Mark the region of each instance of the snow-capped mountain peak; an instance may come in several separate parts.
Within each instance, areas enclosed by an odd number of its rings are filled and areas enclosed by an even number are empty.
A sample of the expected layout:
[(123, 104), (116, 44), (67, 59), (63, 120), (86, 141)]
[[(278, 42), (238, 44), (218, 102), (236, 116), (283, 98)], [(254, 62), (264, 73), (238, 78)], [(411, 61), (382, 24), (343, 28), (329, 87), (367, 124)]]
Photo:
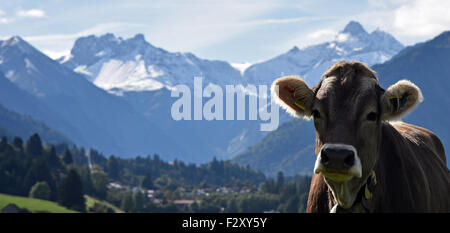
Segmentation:
[(241, 77), (240, 72), (227, 63), (220, 61), (212, 61), (200, 59), (191, 53), (172, 53), (160, 48), (155, 47), (146, 41), (143, 34), (138, 34), (131, 38), (125, 40), (110, 33), (99, 37), (93, 36), (78, 38), (71, 52), (71, 58), (64, 61), (62, 59), (58, 60), (63, 64), (76, 72), (86, 75), (89, 81), (102, 88), (110, 91), (114, 89), (114, 93), (120, 93), (116, 90), (127, 91), (149, 91), (159, 89), (163, 87), (171, 87), (178, 84), (193, 84), (193, 78), (197, 76), (205, 77), (206, 80), (217, 84), (233, 84), (241, 81)]
[[(4, 41), (0, 41), (0, 72), (6, 75), (0, 75), (0, 79), (9, 79), (1, 81), (3, 86), (8, 83), (27, 95), (26, 99), (34, 100), (30, 103), (39, 104), (42, 111), (38, 112), (24, 108), (28, 114), (69, 136), (76, 144), (89, 148), (97, 148), (108, 154), (127, 155), (148, 153), (150, 151), (161, 153), (172, 156), (180, 149), (175, 150), (171, 149), (177, 147), (177, 143), (160, 129), (149, 121), (124, 100), (109, 94), (86, 80), (84, 75), (80, 75), (47, 56), (19, 37), (13, 37)], [(9, 100), (19, 95), (14, 94), (0, 102), (13, 102), (21, 104), (19, 100)], [(110, 35), (102, 39), (114, 39)], [(170, 147), (163, 144), (170, 141)], [(98, 53), (95, 48), (92, 48), (92, 52)], [(118, 44), (111, 40), (111, 44)]]
[(38, 96), (44, 96), (61, 92), (67, 92), (67, 90), (62, 90), (54, 87), (58, 86), (59, 82), (65, 82), (64, 78), (58, 78), (50, 77), (52, 73), (59, 72), (64, 74), (70, 71), (56, 62), (48, 57), (18, 36), (14, 36), (9, 39), (0, 42), (0, 60), (2, 60), (0, 66), (7, 78), (21, 88), (30, 92)]
[(2, 41), (1, 46), (1, 47), (12, 46), (13, 46), (19, 43), (22, 39), (18, 36), (14, 36), (6, 40)]
[(335, 37), (332, 41), (300, 49), (295, 46), (287, 52), (267, 61), (245, 66), (238, 66), (221, 61), (213, 61), (201, 59), (190, 53), (170, 52), (154, 46), (146, 41), (143, 34), (138, 34), (131, 38), (123, 39), (110, 33), (100, 36), (88, 36), (77, 39), (69, 57), (58, 61), (73, 70), (86, 76), (89, 81), (106, 90), (137, 91), (154, 90), (179, 84), (193, 85), (193, 77), (202, 76), (206, 81), (220, 85), (246, 83), (263, 84), (270, 84), (272, 80), (282, 75), (301, 75), (312, 82), (317, 81), (325, 70), (332, 64), (340, 60), (358, 60), (370, 65), (384, 62), (402, 49), (403, 45), (388, 33), (378, 29), (369, 34), (361, 24), (355, 21), (350, 21)]
[(17, 49), (22, 53), (30, 53), (36, 51), (37, 53), (37, 50), (25, 41), (19, 36), (13, 36), (8, 39), (3, 41), (0, 41), (0, 47), (5, 48), (12, 48)]
[(334, 40), (300, 49), (295, 47), (283, 54), (264, 62), (255, 64), (248, 68), (244, 74), (244, 78), (252, 83), (259, 84), (269, 84), (276, 78), (285, 75), (300, 75), (311, 85), (317, 82), (325, 70), (334, 63), (340, 60), (356, 60), (361, 61), (370, 66), (375, 64), (383, 62), (398, 53), (404, 46), (388, 33), (378, 29), (369, 34), (361, 24), (355, 21), (351, 21), (335, 36)]
[(360, 23), (355, 21), (350, 21), (345, 27), (342, 31), (342, 33), (346, 33), (351, 35), (354, 36), (358, 36), (362, 35), (363, 36), (367, 36), (368, 34)]

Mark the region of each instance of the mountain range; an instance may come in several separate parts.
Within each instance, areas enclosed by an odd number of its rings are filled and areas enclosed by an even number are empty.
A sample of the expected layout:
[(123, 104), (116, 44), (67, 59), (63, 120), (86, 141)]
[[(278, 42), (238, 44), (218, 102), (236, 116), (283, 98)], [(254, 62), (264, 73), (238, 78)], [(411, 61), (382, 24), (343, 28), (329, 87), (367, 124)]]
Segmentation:
[(306, 81), (308, 85), (316, 84), (328, 67), (341, 60), (355, 60), (363, 62), (369, 66), (376, 64), (385, 62), (405, 47), (391, 35), (378, 29), (369, 34), (358, 22), (351, 21), (335, 36), (334, 40), (316, 45), (311, 46), (301, 49), (294, 47), (287, 52), (267, 61), (255, 64), (247, 68), (244, 73), (244, 79), (251, 83), (258, 84), (265, 84), (270, 85), (274, 78), (286, 75), (299, 75)]
[(21, 138), (27, 139), (35, 133), (38, 133), (44, 142), (53, 145), (64, 143), (68, 145), (73, 144), (68, 138), (61, 133), (49, 127), (43, 123), (35, 120), (28, 116), (24, 116), (12, 111), (7, 109), (0, 105), (0, 136), (6, 136), (11, 140), (17, 136)]
[[(211, 83), (220, 86), (242, 84), (266, 84), (281, 74), (286, 73), (304, 74), (296, 71), (302, 67), (311, 72), (319, 72), (337, 59), (356, 58), (362, 57), (370, 64), (381, 62), (395, 54), (404, 46), (387, 33), (377, 30), (369, 35), (359, 23), (352, 21), (336, 37), (334, 41), (300, 50), (296, 48), (269, 61), (252, 65), (244, 73), (223, 61), (212, 61), (199, 58), (191, 53), (170, 52), (154, 46), (146, 41), (143, 35), (139, 34), (126, 40), (109, 33), (99, 37), (93, 36), (82, 37), (76, 40), (69, 56), (58, 59), (61, 64), (78, 73), (85, 75), (87, 79), (99, 87), (119, 96), (124, 99), (151, 122), (155, 123), (167, 132), (184, 148), (188, 148), (193, 154), (199, 155), (198, 160), (209, 159), (213, 156), (223, 159), (228, 159), (242, 152), (268, 134), (259, 130), (260, 121), (243, 120), (239, 121), (175, 121), (170, 117), (171, 107), (176, 98), (170, 98), (170, 89), (179, 84), (184, 84), (193, 87), (193, 78), (199, 76), (204, 78), (203, 82), (205, 86)], [(321, 65), (317, 66), (317, 61), (305, 63), (303, 57), (317, 58), (322, 56)], [(286, 122), (290, 117), (284, 113), (280, 113), (280, 123)], [(272, 72), (267, 72), (267, 69), (277, 70)], [(262, 70), (258, 67), (267, 67)], [(331, 48), (332, 43), (336, 46)]]
[(170, 87), (181, 84), (193, 85), (193, 77), (204, 77), (206, 83), (210, 82), (218, 85), (225, 84), (237, 84), (241, 83), (240, 73), (229, 64), (223, 61), (214, 61), (201, 59), (190, 53), (172, 53), (160, 48), (154, 46), (147, 42), (142, 34), (138, 34), (132, 38), (127, 39), (117, 38), (113, 34), (109, 33), (99, 37), (93, 36), (83, 37), (76, 40), (69, 57), (65, 57), (58, 59), (62, 64), (78, 73), (85, 74), (89, 80), (99, 87), (108, 90), (116, 89), (122, 91), (149, 91), (161, 89), (163, 87)]
[[(244, 70), (238, 70), (227, 62), (202, 59), (191, 53), (170, 52), (148, 43), (142, 34), (126, 39), (121, 38), (109, 33), (101, 36), (90, 36), (78, 38), (75, 42), (70, 55), (56, 60), (50, 59), (18, 36), (0, 42), (0, 71), (5, 74), (0, 82), (6, 82), (5, 86), (0, 85), (0, 89), (5, 89), (4, 93), (0, 92), (0, 104), (20, 114), (27, 115), (66, 135), (73, 142), (82, 146), (95, 148), (107, 154), (114, 154), (120, 156), (134, 156), (151, 153), (159, 153), (162, 158), (170, 160), (176, 158), (192, 162), (202, 162), (210, 160), (213, 156), (223, 159), (229, 159), (243, 152), (266, 136), (267, 132), (260, 131), (260, 121), (243, 120), (225, 121), (176, 121), (171, 118), (171, 107), (176, 98), (171, 97), (171, 91), (179, 84), (185, 84), (192, 88), (194, 77), (203, 77), (203, 85), (214, 84), (224, 87), (225, 85), (270, 84), (272, 80), (282, 75), (293, 74), (305, 76), (308, 82), (314, 82), (328, 66), (338, 60), (349, 59), (361, 60), (370, 65), (385, 62), (404, 47), (389, 34), (378, 29), (369, 34), (359, 23), (351, 21), (332, 41), (300, 49), (296, 47), (270, 60), (252, 65)], [(280, 110), (280, 123), (285, 123), (291, 118)]]
[[(138, 112), (150, 122), (155, 123), (166, 132), (170, 133), (172, 138), (187, 151), (194, 155), (194, 162), (204, 162), (215, 156), (222, 159), (227, 158), (241, 151), (261, 139), (263, 135), (258, 133), (259, 125), (253, 121), (174, 121), (171, 116), (171, 106), (177, 98), (171, 98), (171, 90), (177, 85), (181, 84), (188, 85), (193, 91), (193, 83), (194, 77), (202, 77), (204, 86), (210, 83), (222, 86), (240, 84), (242, 80), (240, 72), (224, 61), (213, 61), (201, 59), (190, 53), (172, 53), (154, 46), (147, 42), (142, 34), (125, 40), (112, 34), (106, 34), (100, 37), (92, 36), (84, 37), (77, 39), (69, 57), (64, 57), (57, 60), (64, 66), (86, 77), (90, 82), (129, 103)], [(247, 131), (255, 131), (255, 135), (246, 135)]]
[[(168, 159), (185, 156), (189, 159), (189, 152), (184, 153), (170, 137), (155, 125), (147, 121), (143, 116), (139, 114), (124, 100), (107, 92), (88, 81), (85, 76), (79, 74), (51, 59), (36, 49), (20, 37), (16, 36), (0, 42), (0, 70), (4, 73), (8, 83), (14, 84), (14, 88), (3, 94), (2, 103), (6, 107), (11, 106), (10, 101), (15, 101), (17, 105), (22, 105), (26, 107), (13, 106), (13, 108), (19, 109), (18, 113), (25, 113), (59, 131), (68, 137), (76, 144), (90, 148), (96, 148), (108, 154), (114, 154), (119, 156), (155, 153), (165, 153)], [(26, 108), (35, 104), (38, 111)], [(16, 94), (13, 89), (20, 89), (20, 95)], [(48, 109), (49, 113), (43, 113)]]
[[(377, 73), (381, 87), (386, 88), (402, 79), (408, 79), (421, 88), (425, 100), (412, 112), (403, 119), (403, 121), (417, 125), (432, 131), (440, 138), (447, 152), (447, 166), (449, 166), (448, 151), (450, 147), (450, 122), (447, 117), (450, 112), (450, 97), (447, 92), (450, 85), (450, 31), (446, 31), (426, 42), (407, 47), (401, 51), (390, 60), (372, 67)], [(312, 174), (315, 158), (315, 131), (312, 122), (301, 120), (291, 120), (269, 134), (260, 142), (234, 158), (232, 160), (242, 165), (248, 165), (255, 169), (259, 169), (265, 173), (273, 176), (279, 171), (283, 171), (290, 175), (298, 173), (307, 173)]]

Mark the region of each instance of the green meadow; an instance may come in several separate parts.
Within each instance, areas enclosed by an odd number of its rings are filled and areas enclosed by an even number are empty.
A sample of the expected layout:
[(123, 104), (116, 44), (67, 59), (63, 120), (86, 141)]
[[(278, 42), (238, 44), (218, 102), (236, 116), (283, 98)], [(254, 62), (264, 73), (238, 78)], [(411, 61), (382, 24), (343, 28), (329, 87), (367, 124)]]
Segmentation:
[(23, 197), (8, 195), (4, 194), (0, 194), (0, 209), (2, 209), (7, 205), (11, 203), (15, 204), (19, 207), (21, 208), (25, 208), (32, 212), (39, 212), (44, 211), (42, 212), (61, 213), (77, 213), (77, 212), (58, 205), (57, 203), (49, 201), (38, 199)]

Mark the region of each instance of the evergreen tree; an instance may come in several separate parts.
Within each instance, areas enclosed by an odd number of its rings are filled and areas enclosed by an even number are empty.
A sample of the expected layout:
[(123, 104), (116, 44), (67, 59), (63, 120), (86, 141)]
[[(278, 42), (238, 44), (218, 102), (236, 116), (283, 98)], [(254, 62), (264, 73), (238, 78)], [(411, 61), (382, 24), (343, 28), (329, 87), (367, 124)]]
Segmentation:
[(22, 148), (23, 150), (23, 140), (19, 137), (15, 137), (14, 136), (13, 141), (12, 143), (14, 147), (21, 150)]
[(142, 212), (142, 211), (145, 207), (146, 202), (146, 198), (143, 192), (142, 192), (138, 190), (133, 196), (134, 202), (134, 207), (133, 212), (139, 213), (137, 212)]
[(297, 213), (299, 210), (299, 198), (296, 194), (288, 199), (286, 203), (281, 206), (281, 211), (284, 213)]
[(194, 202), (193, 204), (189, 206), (190, 212), (195, 213), (196, 213), (200, 212), (200, 208), (198, 204), (196, 203), (198, 202)]
[(235, 198), (232, 198), (232, 199), (228, 201), (227, 206), (228, 207), (224, 210), (228, 213), (237, 213), (239, 211), (237, 203)]
[(26, 144), (26, 150), (27, 154), (34, 156), (37, 156), (42, 154), (43, 150), (43, 148), (41, 140), (38, 134), (36, 133), (35, 132), (29, 139)]
[(119, 161), (116, 157), (112, 156), (108, 159), (107, 166), (108, 175), (111, 179), (116, 180), (120, 179), (119, 178), (120, 170)]
[(107, 187), (109, 183), (109, 180), (107, 175), (102, 171), (96, 171), (98, 172), (94, 172), (91, 174), (91, 178), (95, 195), (93, 195), (97, 197), (100, 199), (105, 199), (107, 195)]
[(142, 181), (141, 187), (147, 189), (153, 189), (153, 187), (154, 187), (152, 178), (150, 172), (147, 172), (143, 180)]
[(0, 140), (0, 152), (4, 151), (6, 149), (8, 141), (6, 136), (3, 136)]
[(59, 189), (59, 200), (58, 202), (62, 205), (67, 207), (71, 209), (83, 212), (85, 211), (85, 202), (82, 184), (81, 180), (77, 172), (73, 169), (71, 169), (68, 174), (66, 178), (61, 181)]
[(264, 182), (260, 184), (260, 190), (263, 192), (275, 194), (278, 193), (277, 186), (273, 178), (270, 178)]
[(54, 146), (51, 146), (49, 152), (48, 151), (48, 156), (47, 160), (49, 164), (52, 168), (59, 168), (61, 164), (60, 165), (60, 161), (58, 157)]
[(276, 184), (277, 188), (277, 192), (280, 192), (281, 190), (282, 185), (283, 187), (284, 181), (284, 175), (282, 171), (279, 171), (277, 174), (277, 179)]
[(279, 171), (277, 174), (277, 185), (282, 186), (284, 183), (284, 175), (282, 171)]
[(125, 211), (126, 212), (131, 212), (134, 208), (134, 202), (133, 197), (131, 193), (127, 193), (123, 198), (121, 204), (121, 209)]
[(72, 164), (73, 162), (73, 158), (71, 153), (70, 150), (66, 149), (64, 153), (63, 159), (64, 163), (68, 164)]
[(49, 185), (54, 184), (54, 181), (51, 174), (49, 169), (45, 160), (45, 158), (39, 158), (33, 162), (30, 168), (26, 174), (23, 184), (24, 186), (25, 195), (27, 195), (33, 185), (40, 181), (46, 181)]
[(29, 197), (34, 198), (36, 198), (46, 200), (50, 200), (51, 195), (51, 191), (50, 187), (47, 182), (43, 181), (42, 182), (38, 182), (34, 185), (32, 187), (29, 194)]
[(80, 177), (81, 178), (84, 192), (89, 195), (95, 195), (95, 191), (91, 176), (91, 173), (89, 167), (86, 165), (82, 165), (78, 170)]

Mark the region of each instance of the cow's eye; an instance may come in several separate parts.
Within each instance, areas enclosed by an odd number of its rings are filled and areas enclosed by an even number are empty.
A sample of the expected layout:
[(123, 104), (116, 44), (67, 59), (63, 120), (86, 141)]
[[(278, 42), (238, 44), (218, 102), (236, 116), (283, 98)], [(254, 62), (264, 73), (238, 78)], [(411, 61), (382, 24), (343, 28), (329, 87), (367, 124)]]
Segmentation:
[(374, 112), (370, 112), (367, 116), (366, 120), (367, 119), (369, 121), (376, 121), (378, 117), (378, 114)]
[(318, 110), (316, 110), (316, 109), (312, 111), (312, 114), (315, 119), (316, 119), (320, 118), (320, 114)]

